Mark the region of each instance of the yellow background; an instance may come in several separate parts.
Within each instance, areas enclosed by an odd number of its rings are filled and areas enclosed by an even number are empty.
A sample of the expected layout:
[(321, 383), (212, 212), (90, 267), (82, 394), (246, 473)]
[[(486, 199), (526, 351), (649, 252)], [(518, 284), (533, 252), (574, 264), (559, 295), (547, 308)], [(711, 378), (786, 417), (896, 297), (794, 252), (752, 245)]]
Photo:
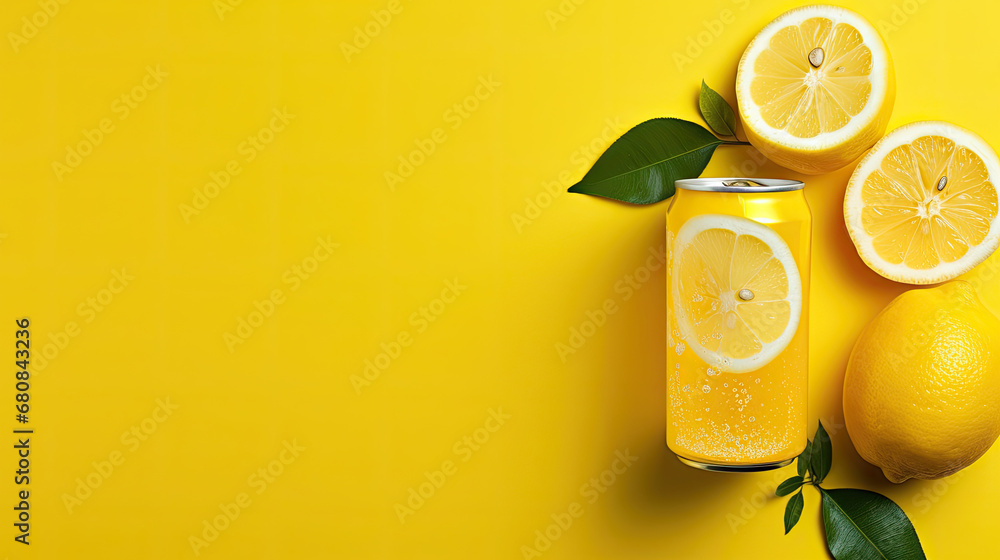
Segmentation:
[[(644, 119), (668, 115), (697, 121), (696, 96), (702, 77), (729, 100), (741, 51), (760, 28), (796, 2), (759, 0), (458, 2), (400, 0), (388, 24), (369, 24), (388, 1), (312, 2), (246, 0), (223, 12), (214, 1), (69, 2), (45, 19), (36, 0), (5, 0), (0, 8), (0, 107), (0, 294), (0, 343), (14, 347), (14, 318), (29, 317), (36, 356), (51, 342), (44, 368), (34, 361), (31, 385), (31, 546), (14, 543), (14, 436), (9, 432), (1, 454), (4, 554), (11, 558), (190, 558), (208, 523), (244, 492), (250, 503), (198, 553), (205, 558), (516, 558), (576, 502), (579, 515), (542, 553), (543, 558), (824, 558), (818, 494), (809, 490), (801, 524), (783, 536), (784, 500), (771, 498), (770, 487), (793, 470), (747, 475), (706, 474), (681, 465), (664, 446), (664, 274), (661, 267), (627, 298), (619, 286), (663, 244), (665, 204), (637, 208), (565, 192), (610, 140)], [(856, 455), (842, 426), (841, 381), (848, 354), (861, 327), (904, 287), (880, 278), (857, 258), (842, 222), (842, 194), (852, 168), (805, 180), (814, 218), (809, 425), (823, 418), (836, 450), (828, 485), (885, 492), (908, 512), (931, 559), (1000, 556), (994, 511), (1000, 497), (1000, 448), (947, 481), (891, 484)], [(963, 124), (998, 146), (996, 7), (990, 3), (903, 0), (844, 3), (882, 27), (896, 64), (898, 95), (890, 127), (929, 117)], [(721, 148), (705, 173), (798, 177), (739, 148)], [(561, 358), (556, 348), (611, 298), (616, 308), (576, 352)], [(282, 290), (271, 315), (231, 352), (225, 339), (275, 290)], [(105, 120), (114, 128), (67, 174), (52, 169)], [(441, 140), (404, 181), (390, 187), (385, 175), (429, 137)], [(240, 170), (195, 216), (182, 211), (233, 159)], [(399, 506), (443, 465), (449, 471), (440, 487), (401, 522)], [(367, 386), (357, 383), (384, 345), (398, 355)], [(621, 471), (592, 504), (590, 479), (615, 466)], [(10, 41), (32, 16), (47, 21), (15, 48)], [(271, 140), (252, 161), (241, 147), (251, 134)], [(285, 274), (316, 264), (294, 291)], [(8, 364), (3, 399), (13, 403), (13, 364)], [(326, 255), (317, 238), (337, 244), (327, 259), (310, 263), (309, 256)], [(435, 302), (456, 278), (460, 294)], [(133, 278), (124, 288), (112, 279), (123, 268)], [(168, 74), (142, 85), (148, 67)], [(273, 111), (287, 109), (290, 122), (272, 121)], [(615, 452), (638, 458), (624, 470)], [(19, 428), (9, 403), (4, 425)], [(143, 100), (125, 112), (120, 97)], [(476, 107), (459, 118), (454, 104)], [(177, 406), (167, 416), (156, 399)], [(123, 459), (105, 476), (109, 458)], [(490, 410), (510, 417), (496, 424)], [(374, 37), (356, 37), (367, 24)]]

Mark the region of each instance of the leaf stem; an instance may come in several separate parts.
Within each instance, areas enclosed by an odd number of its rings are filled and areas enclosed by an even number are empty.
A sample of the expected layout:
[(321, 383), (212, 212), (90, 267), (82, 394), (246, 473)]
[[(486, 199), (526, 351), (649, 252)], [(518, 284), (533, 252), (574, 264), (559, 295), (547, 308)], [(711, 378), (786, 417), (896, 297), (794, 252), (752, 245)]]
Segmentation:
[(737, 140), (735, 141), (729, 141), (723, 140), (721, 145), (744, 145), (748, 146), (752, 145), (749, 142)]

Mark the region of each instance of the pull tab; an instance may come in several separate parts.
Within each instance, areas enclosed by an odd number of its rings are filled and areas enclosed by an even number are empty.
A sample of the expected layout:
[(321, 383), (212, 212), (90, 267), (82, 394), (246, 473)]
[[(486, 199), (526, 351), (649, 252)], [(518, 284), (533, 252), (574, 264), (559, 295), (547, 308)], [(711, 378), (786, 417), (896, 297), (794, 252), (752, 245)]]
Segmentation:
[(733, 187), (753, 187), (766, 186), (758, 182), (751, 179), (733, 179), (731, 180), (723, 180), (722, 183), (724, 186)]

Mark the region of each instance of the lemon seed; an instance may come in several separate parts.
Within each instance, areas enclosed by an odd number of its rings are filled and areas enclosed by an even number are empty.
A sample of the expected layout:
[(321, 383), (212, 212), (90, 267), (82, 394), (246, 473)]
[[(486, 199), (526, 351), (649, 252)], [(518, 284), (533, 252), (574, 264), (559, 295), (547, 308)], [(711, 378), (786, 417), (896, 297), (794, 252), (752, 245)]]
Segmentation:
[(818, 68), (823, 62), (824, 58), (824, 52), (821, 48), (817, 47), (810, 51), (808, 55), (808, 59), (810, 63), (814, 68)]

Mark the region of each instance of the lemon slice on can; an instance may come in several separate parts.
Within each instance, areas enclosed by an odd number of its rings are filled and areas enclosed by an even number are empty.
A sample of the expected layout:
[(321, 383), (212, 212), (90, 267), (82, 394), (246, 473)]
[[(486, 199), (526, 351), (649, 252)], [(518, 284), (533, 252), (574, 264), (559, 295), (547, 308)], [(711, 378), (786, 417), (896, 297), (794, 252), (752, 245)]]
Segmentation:
[(783, 166), (803, 173), (816, 174), (836, 170), (857, 159), (884, 134), (895, 99), (895, 79), (891, 57), (885, 43), (871, 23), (854, 12), (834, 6), (814, 5), (792, 10), (781, 15), (761, 30), (746, 49), (739, 64), (736, 87), (739, 110), (749, 141), (768, 158)]
[(794, 258), (786, 243), (775, 231), (764, 225), (742, 217), (709, 214), (692, 218), (682, 226), (674, 240), (672, 278), (672, 306), (681, 336), (696, 355), (709, 365), (728, 372), (741, 373), (755, 370), (769, 363), (783, 351), (797, 331), (802, 305), (801, 282)]
[(974, 133), (945, 122), (927, 121), (909, 124), (892, 131), (869, 152), (854, 171), (845, 194), (845, 219), (847, 228), (860, 256), (871, 269), (894, 281), (915, 284), (931, 284), (953, 279), (985, 260), (996, 250), (1000, 237), (996, 181), (1000, 178), (1000, 163), (991, 147)]

